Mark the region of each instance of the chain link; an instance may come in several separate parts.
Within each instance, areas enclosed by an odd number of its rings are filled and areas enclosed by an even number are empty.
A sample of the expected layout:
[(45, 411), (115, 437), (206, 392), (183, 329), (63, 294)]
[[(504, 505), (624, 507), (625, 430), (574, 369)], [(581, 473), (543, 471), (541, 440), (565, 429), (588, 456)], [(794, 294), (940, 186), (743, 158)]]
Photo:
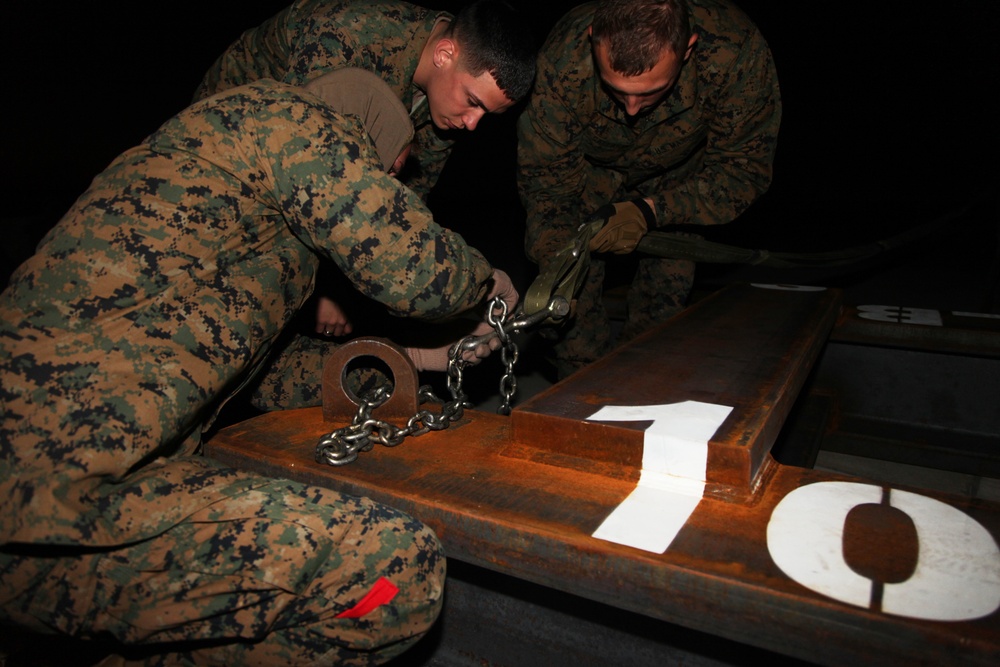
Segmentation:
[(518, 384), (513, 370), (519, 355), (519, 350), (511, 335), (542, 322), (554, 315), (562, 317), (568, 312), (568, 303), (560, 297), (553, 298), (546, 309), (525, 317), (508, 319), (507, 304), (497, 296), (490, 305), (487, 318), (494, 331), (483, 336), (464, 338), (450, 349), (447, 376), (447, 387), (453, 399), (446, 402), (436, 396), (429, 385), (421, 386), (418, 391), (419, 404), (436, 403), (441, 405), (440, 413), (421, 409), (401, 428), (387, 422), (372, 418), (372, 413), (392, 396), (389, 384), (377, 387), (360, 399), (358, 410), (351, 424), (333, 431), (322, 437), (316, 447), (315, 458), (317, 462), (338, 466), (350, 464), (357, 459), (360, 453), (370, 451), (377, 442), (388, 447), (398, 446), (408, 436), (418, 436), (431, 431), (444, 430), (463, 416), (465, 408), (471, 407), (462, 388), (464, 369), (470, 364), (463, 359), (463, 352), (472, 350), (496, 336), (501, 342), (501, 359), (505, 368), (499, 387), (503, 401), (496, 412), (505, 415), (511, 414), (511, 402)]
[(499, 317), (495, 316), (494, 309), (490, 309), (488, 316), (488, 321), (494, 328), (501, 343), (501, 360), (504, 365), (505, 371), (499, 383), (499, 390), (502, 398), (502, 402), (498, 409), (498, 413), (506, 416), (511, 413), (511, 401), (516, 391), (517, 381), (514, 372), (514, 366), (518, 358), (519, 352), (518, 348), (504, 326), (506, 318), (506, 305), (501, 302), (503, 309)]
[(333, 431), (322, 437), (317, 445), (315, 458), (318, 462), (336, 466), (346, 465), (355, 461), (360, 453), (370, 451), (377, 442), (390, 448), (401, 444), (407, 436), (417, 436), (433, 431), (446, 429), (452, 422), (462, 418), (468, 399), (459, 389), (450, 402), (444, 402), (436, 396), (430, 386), (424, 384), (418, 391), (421, 406), (429, 401), (441, 404), (441, 411), (437, 413), (427, 410), (420, 410), (401, 428), (385, 421), (372, 418), (370, 414), (391, 396), (388, 386), (380, 386), (360, 399), (359, 408), (351, 424)]
[(440, 413), (420, 409), (402, 428), (372, 417), (372, 413), (390, 398), (392, 391), (388, 385), (377, 387), (359, 400), (358, 410), (351, 424), (325, 434), (316, 446), (316, 461), (334, 466), (342, 466), (356, 461), (360, 453), (370, 451), (377, 442), (390, 448), (400, 444), (408, 436), (416, 436), (433, 431), (441, 431), (460, 419), (470, 405), (462, 386), (464, 372), (469, 363), (462, 358), (463, 352), (474, 349), (494, 335), (500, 338), (505, 371), (499, 387), (504, 400), (497, 412), (509, 416), (511, 400), (517, 388), (517, 380), (514, 376), (514, 365), (517, 361), (518, 348), (510, 336), (513, 330), (503, 327), (507, 317), (507, 304), (497, 296), (490, 305), (487, 320), (495, 331), (485, 336), (468, 336), (453, 346), (449, 352), (448, 365), (448, 390), (453, 398), (446, 402), (437, 397), (430, 385), (422, 385), (418, 391), (419, 404), (434, 403), (441, 405)]

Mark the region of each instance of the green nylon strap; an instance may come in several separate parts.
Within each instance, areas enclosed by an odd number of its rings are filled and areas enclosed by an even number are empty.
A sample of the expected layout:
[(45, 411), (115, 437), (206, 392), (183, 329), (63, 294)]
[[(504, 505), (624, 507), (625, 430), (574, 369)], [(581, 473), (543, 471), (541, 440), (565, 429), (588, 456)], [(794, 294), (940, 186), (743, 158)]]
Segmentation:
[[(745, 248), (708, 241), (695, 235), (655, 230), (648, 232), (638, 244), (636, 251), (651, 255), (707, 263), (746, 264), (776, 268), (819, 268), (845, 266), (863, 261), (952, 227), (954, 222), (985, 199), (980, 198), (957, 211), (883, 240), (841, 250), (811, 253), (789, 253)], [(586, 277), (590, 259), (589, 243), (592, 237), (603, 225), (603, 219), (580, 225), (574, 238), (548, 262), (529, 288), (523, 300), (524, 312), (531, 314), (547, 309), (550, 300), (555, 296), (564, 297), (569, 303), (574, 300)], [(559, 323), (550, 317), (545, 323)]]
[[(573, 302), (586, 277), (589, 266), (590, 256), (589, 245), (592, 237), (603, 221), (590, 224), (585, 223), (580, 225), (574, 238), (546, 264), (527, 291), (523, 300), (524, 311), (529, 314), (536, 313), (548, 308), (550, 300), (557, 296), (565, 298), (568, 304)], [(549, 317), (544, 323), (552, 324), (556, 321)]]
[(705, 263), (746, 264), (776, 268), (820, 268), (844, 266), (872, 258), (881, 253), (901, 247), (947, 228), (967, 211), (967, 206), (959, 211), (907, 230), (889, 238), (854, 247), (831, 251), (811, 253), (795, 253), (773, 252), (761, 249), (748, 249), (709, 241), (693, 235), (655, 230), (646, 234), (637, 245), (636, 251), (656, 256), (689, 260)]

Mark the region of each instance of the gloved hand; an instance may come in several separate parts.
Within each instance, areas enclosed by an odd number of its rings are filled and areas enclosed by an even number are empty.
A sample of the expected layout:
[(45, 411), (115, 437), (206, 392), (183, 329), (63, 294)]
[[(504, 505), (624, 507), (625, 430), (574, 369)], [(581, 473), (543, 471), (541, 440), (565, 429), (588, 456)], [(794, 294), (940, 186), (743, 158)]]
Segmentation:
[(508, 313), (513, 313), (519, 301), (519, 296), (507, 273), (499, 269), (494, 269), (492, 279), (493, 284), (487, 296), (487, 302), (491, 302), (495, 297), (499, 296), (507, 306)]
[(589, 249), (594, 252), (609, 252), (617, 254), (626, 254), (632, 252), (650, 227), (654, 225), (656, 220), (655, 214), (645, 199), (640, 198), (629, 201), (605, 205), (598, 209), (591, 218), (592, 222), (604, 218), (604, 225), (595, 233), (590, 242)]

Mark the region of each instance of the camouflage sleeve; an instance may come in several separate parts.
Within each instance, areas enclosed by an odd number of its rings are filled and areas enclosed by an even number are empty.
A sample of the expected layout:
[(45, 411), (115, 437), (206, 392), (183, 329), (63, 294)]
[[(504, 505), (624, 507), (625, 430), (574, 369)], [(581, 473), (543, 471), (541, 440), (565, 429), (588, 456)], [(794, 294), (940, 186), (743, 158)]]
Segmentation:
[(419, 129), (415, 135), (413, 148), (408, 162), (405, 183), (426, 201), (431, 190), (439, 179), (454, 143), (438, 136), (430, 122)]
[(733, 220), (769, 188), (772, 177), (773, 161), (781, 115), (781, 104), (777, 75), (770, 50), (759, 32), (754, 31), (749, 39), (744, 43), (732, 68), (718, 84), (720, 91), (711, 123), (703, 163), (697, 173), (679, 182), (672, 182), (666, 177), (664, 189), (651, 194), (655, 204), (659, 226), (674, 224), (726, 224)]
[[(323, 372), (327, 361), (336, 351), (339, 346), (335, 343), (295, 334), (288, 342), (268, 363), (259, 382), (255, 387), (250, 398), (252, 405), (260, 410), (267, 411), (294, 409), (321, 405)], [(361, 396), (387, 381), (385, 375), (373, 369), (360, 369), (347, 377), (346, 383), (356, 396)]]
[(292, 124), (279, 124), (269, 117), (261, 120), (257, 134), (262, 142), (258, 150), (271, 157), (275, 182), (280, 193), (278, 203), (293, 234), (309, 248), (333, 261), (360, 292), (401, 316), (440, 320), (462, 312), (479, 303), (486, 294), (493, 269), (479, 251), (469, 246), (461, 236), (439, 225), (416, 194), (384, 171), (359, 119), (340, 115), (323, 105), (294, 105)]
[[(467, 244), (461, 236), (439, 225), (416, 193), (378, 169), (358, 169), (358, 163), (348, 164), (348, 184), (352, 187), (350, 212), (339, 214), (339, 221), (329, 235), (324, 224), (313, 226), (310, 220), (299, 220), (295, 230), (302, 238), (310, 238), (320, 252), (334, 261), (353, 285), (366, 295), (383, 304), (395, 315), (428, 319), (444, 319), (465, 311), (479, 303), (486, 295), (493, 269), (481, 253)], [(329, 194), (334, 200), (346, 195), (336, 192), (336, 187), (313, 198), (313, 206), (323, 216), (322, 207)]]
[(538, 75), (547, 79), (536, 84), (527, 107), (518, 120), (517, 127), (518, 186), (520, 197), (526, 211), (526, 235), (525, 248), (528, 258), (537, 263), (552, 256), (568, 242), (582, 218), (582, 195), (586, 164), (578, 144), (583, 125), (564, 95), (566, 82), (557, 76), (559, 71), (543, 53), (538, 60)]
[(336, 344), (296, 334), (268, 363), (250, 398), (252, 404), (260, 410), (267, 411), (315, 406), (322, 404), (322, 375), (326, 360), (337, 350)]
[(217, 58), (205, 74), (193, 97), (194, 102), (231, 88), (265, 78), (282, 81), (287, 73), (289, 54), (291, 50), (290, 37), (287, 25), (291, 13), (299, 2), (295, 3), (258, 26), (247, 30)]
[[(240, 154), (253, 155), (253, 163), (266, 163), (273, 173), (256, 179), (273, 182), (274, 202), (283, 213), (285, 224), (303, 245), (334, 262), (359, 292), (386, 306), (395, 315), (433, 320), (450, 317), (477, 305), (486, 295), (493, 269), (482, 254), (465, 242), (461, 236), (440, 226), (417, 195), (385, 172), (359, 118), (340, 115), (325, 106), (310, 102), (311, 96), (293, 90), (287, 94), (301, 99), (294, 104), (279, 103), (251, 111), (257, 120), (245, 116), (243, 122), (255, 124), (256, 147), (240, 147)], [(335, 347), (328, 342), (301, 337), (293, 339), (269, 367), (254, 400), (262, 409), (286, 408), (318, 404), (323, 364)], [(261, 82), (262, 92), (277, 87), (270, 82)], [(237, 103), (236, 112), (247, 113)]]

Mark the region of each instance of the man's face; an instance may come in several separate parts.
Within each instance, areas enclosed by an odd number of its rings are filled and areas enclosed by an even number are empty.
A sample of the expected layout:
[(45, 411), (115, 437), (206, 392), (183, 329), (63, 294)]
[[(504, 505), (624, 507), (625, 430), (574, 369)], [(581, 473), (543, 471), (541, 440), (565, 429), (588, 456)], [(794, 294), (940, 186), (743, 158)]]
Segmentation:
[(695, 40), (694, 36), (683, 58), (679, 57), (671, 50), (665, 50), (652, 69), (635, 76), (627, 76), (614, 71), (611, 67), (606, 43), (595, 42), (593, 48), (594, 61), (604, 89), (624, 110), (629, 117), (634, 117), (649, 111), (665, 98), (675, 85), (680, 75), (681, 69), (691, 52)]
[(499, 88), (493, 76), (486, 72), (477, 77), (473, 77), (456, 58), (450, 58), (441, 66), (437, 67), (427, 86), (426, 92), (432, 121), (440, 130), (468, 129), (473, 131), (486, 113), (501, 113), (515, 104)]

